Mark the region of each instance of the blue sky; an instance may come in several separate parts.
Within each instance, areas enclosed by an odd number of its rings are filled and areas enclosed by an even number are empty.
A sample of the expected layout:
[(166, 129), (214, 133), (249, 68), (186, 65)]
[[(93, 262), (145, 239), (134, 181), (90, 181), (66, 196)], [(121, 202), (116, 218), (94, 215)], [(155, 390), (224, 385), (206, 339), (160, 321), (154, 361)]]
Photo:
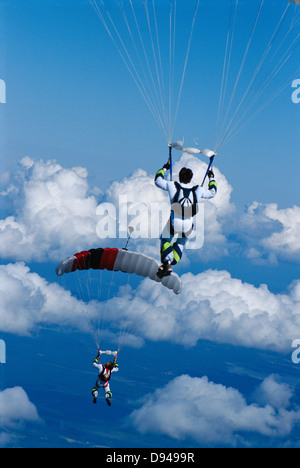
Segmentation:
[[(154, 173), (168, 160), (167, 142), (89, 1), (10, 0), (0, 2), (1, 34), (0, 78), (6, 82), (6, 103), (1, 105), (0, 247), (1, 305), (0, 338), (7, 343), (7, 364), (2, 365), (0, 446), (174, 447), (183, 448), (210, 446), (298, 446), (300, 406), (297, 376), (300, 366), (292, 362), (292, 342), (300, 336), (299, 309), (300, 292), (299, 273), (299, 106), (292, 101), (292, 80), (299, 77), (299, 48), (295, 50), (263, 94), (246, 94), (259, 108), (286, 83), (282, 92), (219, 151), (215, 161), (215, 175), (220, 188), (216, 198), (204, 206), (204, 248), (187, 251), (177, 270), (185, 286), (179, 297), (152, 282), (120, 274), (101, 274), (101, 295), (98, 291), (99, 274), (57, 278), (54, 268), (59, 261), (77, 251), (105, 245), (123, 247), (124, 239), (99, 239), (97, 208), (105, 202), (118, 206), (119, 196), (126, 196), (132, 208), (138, 200), (144, 205), (167, 201), (153, 183)], [(230, 6), (230, 1), (207, 2), (200, 0), (173, 140), (184, 138), (186, 146), (214, 147)], [(237, 83), (232, 109), (236, 109), (289, 3), (285, 0), (265, 1), (247, 55), (245, 53), (260, 2), (243, 0), (239, 3), (224, 110)], [(103, 327), (101, 336), (104, 348), (116, 347), (125, 320), (130, 334), (119, 355), (120, 373), (112, 378), (113, 405), (109, 409), (101, 399), (95, 408), (89, 395), (96, 376), (91, 364), (97, 349), (87, 329), (88, 317), (99, 312)], [(299, 32), (299, 11), (291, 4), (257, 77), (263, 84)], [(178, 3), (175, 76), (180, 83), (195, 2)], [(183, 164), (192, 166), (196, 180), (202, 180), (208, 160), (174, 151), (175, 176)], [(158, 239), (133, 238), (129, 247), (158, 258)], [(168, 47), (168, 31), (161, 29), (167, 14), (169, 1), (157, 6), (162, 54)], [(119, 33), (125, 38), (127, 33), (119, 19)], [(110, 13), (115, 14), (111, 1), (107, 1)], [(287, 37), (290, 24), (297, 24)]]

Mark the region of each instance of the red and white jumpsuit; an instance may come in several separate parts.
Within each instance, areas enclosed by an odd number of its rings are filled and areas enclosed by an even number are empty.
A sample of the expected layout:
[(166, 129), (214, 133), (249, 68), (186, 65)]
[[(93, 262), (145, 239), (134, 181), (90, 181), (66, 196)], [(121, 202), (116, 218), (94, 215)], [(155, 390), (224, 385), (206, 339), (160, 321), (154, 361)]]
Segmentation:
[(112, 372), (117, 372), (119, 369), (118, 364), (115, 363), (115, 364), (112, 370), (111, 370), (104, 366), (106, 365), (102, 365), (100, 361), (100, 357), (98, 357), (93, 361), (93, 366), (98, 369), (98, 376), (95, 387), (92, 389), (92, 393), (95, 399), (96, 398), (98, 397), (98, 390), (99, 388), (103, 388), (105, 392), (105, 396), (108, 401), (112, 396), (112, 394), (110, 388), (109, 381), (111, 377)]

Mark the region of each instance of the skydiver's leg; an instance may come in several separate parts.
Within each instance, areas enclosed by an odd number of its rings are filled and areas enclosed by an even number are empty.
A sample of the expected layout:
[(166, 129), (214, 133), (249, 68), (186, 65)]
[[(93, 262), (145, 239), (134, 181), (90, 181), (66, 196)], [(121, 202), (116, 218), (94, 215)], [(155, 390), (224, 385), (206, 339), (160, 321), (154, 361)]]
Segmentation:
[(157, 276), (162, 279), (164, 276), (168, 276), (172, 273), (172, 269), (171, 265), (174, 261), (174, 252), (172, 243), (175, 235), (173, 227), (172, 228), (171, 218), (170, 218), (163, 231), (160, 238), (161, 244), (160, 249), (162, 265), (158, 268)]
[(171, 218), (170, 218), (167, 223), (163, 230), (163, 231), (160, 237), (161, 244), (160, 246), (161, 260), (163, 264), (167, 263), (171, 264), (173, 260), (173, 250), (172, 243), (174, 236), (174, 231), (171, 224)]
[(162, 263), (166, 263), (166, 262), (170, 264), (172, 263), (174, 259), (173, 252), (173, 246), (172, 244), (173, 236), (172, 236), (168, 238), (161, 238), (161, 259)]
[(98, 390), (99, 386), (98, 388), (97, 384), (92, 388), (93, 402), (95, 404), (96, 404), (98, 395)]
[(183, 237), (179, 237), (173, 245), (172, 247), (173, 249), (173, 258), (172, 265), (176, 265), (181, 259), (183, 254), (184, 249), (188, 240), (189, 239), (185, 236)]
[(112, 392), (110, 390), (110, 386), (108, 382), (107, 383), (104, 387), (105, 393), (105, 395), (106, 401), (109, 406), (111, 406), (111, 401), (110, 401), (112, 397)]

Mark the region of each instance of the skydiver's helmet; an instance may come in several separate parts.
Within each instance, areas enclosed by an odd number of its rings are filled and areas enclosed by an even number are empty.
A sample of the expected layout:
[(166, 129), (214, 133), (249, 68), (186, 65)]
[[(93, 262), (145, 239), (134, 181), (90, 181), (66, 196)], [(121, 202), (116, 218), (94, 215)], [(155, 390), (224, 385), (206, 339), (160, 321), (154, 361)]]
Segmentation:
[(105, 366), (107, 369), (112, 370), (114, 367), (114, 363), (113, 362), (109, 362), (105, 364)]
[(179, 175), (179, 179), (180, 183), (182, 183), (186, 184), (190, 183), (193, 177), (193, 173), (191, 169), (185, 167), (181, 169)]

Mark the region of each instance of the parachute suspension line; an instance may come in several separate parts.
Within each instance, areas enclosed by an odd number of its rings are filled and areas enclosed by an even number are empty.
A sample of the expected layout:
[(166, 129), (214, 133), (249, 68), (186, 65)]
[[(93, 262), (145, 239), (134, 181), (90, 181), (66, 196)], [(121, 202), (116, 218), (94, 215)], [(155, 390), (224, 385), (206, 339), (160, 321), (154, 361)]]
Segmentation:
[(163, 120), (162, 120), (160, 111), (159, 98), (156, 87), (146, 50), (137, 18), (133, 4), (131, 0), (130, 0), (130, 4), (134, 20), (135, 25), (141, 45), (143, 54), (145, 60), (152, 85), (152, 88), (150, 83), (142, 60), (141, 55), (137, 47), (137, 42), (134, 38), (129, 22), (127, 18), (125, 10), (124, 5), (120, 6), (123, 16), (126, 25), (129, 32), (134, 49), (139, 61), (147, 87), (148, 92), (147, 93), (149, 101), (153, 109), (152, 113), (160, 128), (165, 132)]
[[(129, 319), (128, 316), (125, 320), (125, 323), (120, 328), (118, 343), (118, 351), (120, 351), (123, 346), (124, 341), (126, 334), (129, 334), (132, 328), (132, 324), (130, 327), (129, 323)], [(130, 274), (128, 274), (127, 286), (131, 285), (130, 284)]]
[[(155, 98), (150, 90), (153, 100), (156, 100), (156, 104), (155, 102), (157, 117), (160, 121), (160, 127), (168, 140), (167, 119), (164, 104), (161, 82), (163, 83), (163, 70), (160, 50), (158, 30), (156, 16), (154, 0), (153, 1), (153, 8), (155, 21), (157, 42), (159, 58), (160, 66), (160, 73), (161, 79), (159, 76), (158, 68), (152, 31), (150, 19), (149, 11), (147, 3), (143, 0), (150, 38), (152, 46), (152, 50), (154, 61), (156, 65), (156, 71), (158, 86), (155, 82), (151, 68), (149, 59), (146, 50), (141, 32), (134, 9), (133, 5), (132, 0), (129, 0), (133, 14), (140, 41), (150, 77), (154, 91)], [(164, 123), (161, 116), (162, 114), (164, 118)], [(158, 109), (162, 108), (162, 112)], [(147, 85), (150, 89), (150, 84)], [(150, 82), (146, 79), (148, 83)], [(158, 87), (159, 93), (157, 90)]]
[[(296, 27), (297, 23), (297, 22), (294, 15), (291, 21), (291, 23), (285, 35), (278, 46), (271, 59), (270, 62), (273, 62), (274, 59), (280, 49), (286, 40), (291, 31)], [(289, 2), (288, 4), (283, 15), (284, 16), (285, 16), (291, 6), (291, 5)], [(296, 11), (295, 12), (296, 14)], [(298, 21), (299, 23), (299, 20)]]
[[(110, 298), (114, 279), (115, 272), (112, 271), (110, 283), (107, 292), (107, 298), (102, 300), (106, 302), (103, 307), (103, 311), (99, 310), (95, 311), (88, 308), (85, 309), (86, 321), (90, 335), (98, 349), (100, 348), (100, 343), (101, 343), (104, 331), (107, 314), (107, 303)], [(91, 300), (93, 296), (92, 293), (92, 282), (91, 271), (88, 270), (83, 272), (79, 271), (74, 273), (74, 277), (76, 278), (76, 286), (77, 292), (82, 302), (86, 304), (87, 299)], [(97, 288), (97, 308), (102, 307), (102, 302), (101, 300), (103, 293), (101, 286), (103, 277), (103, 270), (100, 271), (100, 276), (97, 280), (98, 285)]]
[(103, 315), (101, 312), (101, 317), (102, 317), (100, 326), (99, 326), (97, 335), (98, 337), (98, 347), (102, 340), (104, 329), (105, 324), (107, 315), (108, 306), (108, 302), (111, 296), (112, 287), (113, 285), (115, 272), (113, 271), (112, 271), (110, 283), (108, 289), (107, 296), (105, 302)]
[[(133, 79), (141, 94), (158, 125), (164, 132), (164, 127), (160, 117), (155, 109), (151, 100), (134, 65), (127, 49), (112, 19), (103, 1), (104, 0), (100, 0), (100, 1), (111, 24), (116, 35), (117, 35), (117, 39), (114, 36), (107, 23), (104, 17), (96, 0), (89, 0), (95, 11), (105, 28), (116, 48), (124, 63), (126, 67)], [(121, 48), (116, 40), (118, 39), (121, 45)], [(125, 54), (121, 51), (124, 50)]]
[(174, 119), (172, 128), (170, 136), (170, 142), (172, 138), (174, 133), (174, 132), (178, 114), (181, 98), (186, 72), (189, 57), (190, 53), (192, 39), (199, 7), (200, 3), (200, 0), (197, 0), (193, 18), (192, 23), (189, 40), (186, 55), (182, 76), (179, 93), (177, 103)]
[[(195, 10), (193, 14), (186, 54), (181, 79), (178, 83), (178, 96), (174, 96), (175, 92), (175, 74), (178, 68), (175, 63), (176, 47), (176, 31), (178, 15), (178, 0), (169, 0), (169, 51), (163, 47), (162, 38), (166, 36), (165, 32), (160, 30), (160, 18), (158, 8), (160, 4), (157, 0), (142, 0), (141, 5), (142, 10), (137, 13), (137, 7), (133, 0), (118, 0), (114, 3), (120, 9), (121, 28), (116, 19), (110, 14), (108, 2), (104, 0), (89, 0), (89, 1), (113, 43), (156, 122), (166, 137), (168, 145), (171, 142), (178, 114), (187, 67), (190, 52), (193, 33), (200, 4), (200, 0), (195, 0)], [(169, 78), (169, 90), (167, 90), (167, 82)], [(169, 72), (168, 69), (168, 52), (169, 54)]]
[(170, 2), (169, 25), (169, 32), (170, 30), (169, 37), (169, 121), (168, 126), (169, 130), (168, 135), (168, 143), (170, 144), (172, 139), (170, 130), (172, 127), (172, 123), (173, 101), (174, 84), (175, 68), (175, 61), (176, 39), (176, 26), (177, 4), (175, 0), (173, 4), (172, 0)]
[[(164, 123), (163, 127), (165, 135), (168, 141), (167, 124), (166, 111), (164, 103), (165, 101), (163, 95), (163, 77), (161, 56), (160, 51), (159, 38), (158, 34), (156, 12), (154, 2), (153, 0), (153, 10), (154, 20), (156, 32), (156, 40), (157, 48), (158, 52), (156, 52), (155, 47), (150, 18), (150, 15), (147, 0), (143, 0), (144, 7), (147, 21), (148, 30), (151, 42), (152, 52), (155, 66), (156, 74), (156, 78), (159, 92), (160, 100), (160, 105), (162, 110), (162, 114)], [(158, 53), (158, 58), (156, 57)]]
[[(96, 346), (99, 347), (99, 332), (98, 334), (99, 326), (99, 314), (97, 313), (93, 315), (92, 311), (89, 315), (88, 313), (87, 321), (90, 333), (91, 336)], [(86, 293), (89, 299), (92, 298), (91, 289), (92, 280), (91, 279), (91, 272), (87, 270), (86, 275), (87, 279), (86, 280)], [(77, 275), (77, 278), (80, 278), (80, 281), (84, 281), (82, 276), (82, 280), (80, 275)], [(98, 287), (98, 298), (101, 298), (101, 293), (99, 296), (99, 285)], [(82, 284), (81, 282), (81, 286), (84, 291), (84, 289), (82, 286)]]
[[(238, 126), (241, 122), (248, 112), (249, 111), (245, 111), (243, 115), (232, 130), (223, 143), (223, 147), (225, 145), (233, 138), (242, 131), (242, 129), (258, 115), (271, 103), (288, 87), (289, 87), (294, 78), (295, 78), (299, 75), (300, 69), (292, 75), (273, 95), (258, 108), (256, 112), (249, 117), (239, 128), (237, 128)], [(257, 96), (256, 101), (258, 98)]]
[[(276, 62), (275, 66), (273, 63), (276, 56), (290, 34), (296, 27), (299, 22), (299, 17), (296, 19), (296, 9), (295, 9), (288, 29), (272, 57), (268, 61), (266, 69), (254, 87), (255, 80), (257, 80), (260, 72), (267, 59), (271, 54), (272, 47), (275, 42), (287, 16), (288, 11), (293, 7), (289, 1), (282, 14), (278, 24), (258, 64), (250, 82), (245, 92), (226, 129), (221, 138), (217, 139), (216, 151), (226, 144), (244, 128), (246, 124), (250, 122), (253, 118), (272, 102), (289, 84), (292, 78), (286, 81), (283, 86), (268, 99), (244, 122), (243, 121), (261, 96), (282, 69), (283, 67), (293, 54), (298, 44), (300, 33), (294, 39), (289, 41), (289, 47)], [(244, 110), (241, 114), (241, 108), (244, 104)], [(238, 119), (236, 119), (238, 113), (240, 114)], [(270, 69), (270, 64), (273, 64), (271, 70)], [(225, 124), (225, 120), (222, 129), (223, 131)], [(250, 90), (253, 97), (250, 96)]]
[[(160, 115), (150, 83), (142, 60), (141, 55), (138, 49), (136, 40), (134, 38), (133, 34), (128, 17), (127, 16), (123, 2), (119, 0), (119, 6), (125, 23), (127, 28), (137, 57), (144, 77), (146, 86), (148, 91), (147, 93), (152, 106), (154, 111), (156, 120), (160, 120)], [(143, 40), (141, 34), (139, 26), (137, 20), (132, 0), (130, 0), (130, 4), (135, 24), (139, 37), (146, 62), (154, 90), (155, 93), (156, 89), (154, 83), (153, 77), (146, 52)], [(164, 123), (160, 122), (161, 127), (163, 128), (163, 124)], [(156, 102), (158, 97), (156, 93)]]
[(236, 23), (238, 4), (239, 0), (235, 0), (235, 10), (233, 14), (233, 1), (231, 4), (229, 19), (229, 23), (227, 35), (225, 51), (223, 68), (220, 94), (217, 118), (216, 133), (216, 143), (219, 139), (219, 135), (218, 135), (220, 124), (221, 115), (223, 114), (224, 103), (227, 89), (229, 73), (232, 54), (233, 42)]
[(164, 79), (162, 60), (161, 53), (161, 49), (159, 36), (157, 18), (156, 10), (155, 5), (155, 0), (152, 0), (153, 12), (155, 26), (156, 38), (159, 62), (160, 80), (161, 85), (160, 89), (160, 93), (162, 98), (162, 107), (165, 123), (166, 134), (167, 142), (169, 137), (168, 128), (168, 121), (166, 108), (164, 103), (167, 102), (166, 97)]
[[(265, 61), (269, 53), (279, 31), (281, 25), (288, 9), (289, 5), (288, 4), (280, 20), (278, 25), (271, 38), (268, 45), (265, 50), (263, 54), (248, 86), (245, 92), (230, 121), (226, 129), (229, 130), (234, 120), (245, 100), (255, 80)], [(228, 136), (225, 131), (225, 137), (220, 140), (219, 146), (217, 146), (218, 150), (224, 144), (229, 141)], [(237, 126), (240, 121), (235, 125)]]
[[(249, 105), (235, 124), (231, 129), (233, 121), (249, 93), (249, 92), (253, 85), (255, 80), (263, 65), (274, 43), (285, 18), (290, 5), (289, 3), (285, 9), (263, 55), (245, 92), (243, 97), (228, 126), (228, 132), (224, 136), (219, 146), (224, 146), (233, 138), (255, 117), (272, 102), (288, 87), (290, 83), (299, 71), (298, 71), (291, 77), (265, 102), (242, 124), (243, 121), (265, 90), (279, 73), (285, 64), (290, 58), (293, 55), (294, 51), (298, 45), (300, 34), (300, 32), (292, 42), (287, 50), (279, 60), (267, 77), (254, 96), (251, 100)], [(294, 27), (293, 21), (289, 29), (277, 50), (270, 60), (270, 64), (273, 61), (283, 43)]]
[[(86, 272), (86, 276), (85, 278), (75, 272), (74, 277), (76, 279), (75, 283), (78, 296), (85, 305), (88, 297), (89, 300), (91, 297), (90, 290), (91, 281), (89, 272)], [(93, 322), (94, 321), (93, 312), (88, 310), (90, 308), (84, 308), (86, 316), (86, 321), (90, 335), (94, 342), (97, 347), (98, 340), (97, 336), (96, 329)]]
[(300, 7), (296, 4), (292, 5), (289, 1), (288, 8), (292, 8), (294, 9), (293, 16), (291, 21), (290, 30), (297, 26), (299, 24), (300, 20), (298, 13), (298, 8)]
[[(234, 85), (225, 117), (223, 125), (221, 129), (221, 133), (223, 133), (224, 128), (230, 112), (233, 102), (240, 80), (250, 48), (255, 32), (262, 9), (265, 0), (261, 0), (260, 6), (259, 6), (251, 33), (250, 37), (247, 44), (242, 60)], [(219, 151), (222, 145), (222, 140), (216, 144), (216, 151)], [(225, 135), (227, 133), (231, 123), (231, 120), (224, 131)]]

